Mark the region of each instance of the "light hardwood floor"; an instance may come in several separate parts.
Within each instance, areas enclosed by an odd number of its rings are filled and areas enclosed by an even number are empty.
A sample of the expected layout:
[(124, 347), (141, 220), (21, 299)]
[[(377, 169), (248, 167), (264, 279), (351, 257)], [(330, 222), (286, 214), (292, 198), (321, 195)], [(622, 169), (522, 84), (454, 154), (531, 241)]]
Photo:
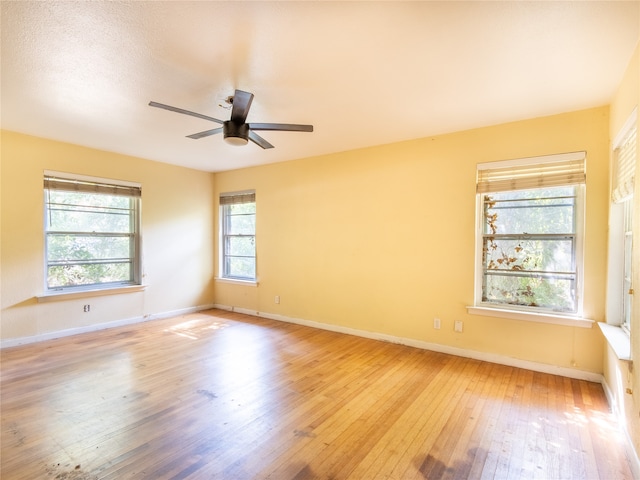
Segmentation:
[(218, 310), (211, 311), (6, 349), (1, 352), (1, 479), (82, 479), (438, 479), (442, 478), (479, 479), (632, 479), (621, 433), (610, 412), (601, 386), (596, 384)]

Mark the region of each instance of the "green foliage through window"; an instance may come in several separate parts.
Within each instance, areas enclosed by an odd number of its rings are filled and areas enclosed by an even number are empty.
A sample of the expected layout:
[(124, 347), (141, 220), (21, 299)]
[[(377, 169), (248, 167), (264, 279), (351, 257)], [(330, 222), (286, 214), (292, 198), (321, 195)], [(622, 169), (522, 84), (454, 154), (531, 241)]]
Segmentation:
[(94, 193), (80, 189), (74, 192), (72, 181), (58, 180), (56, 185), (61, 185), (61, 189), (45, 188), (46, 261), (47, 289), (63, 289), (76, 287), (103, 286), (113, 284), (138, 284), (138, 197), (120, 194)]
[(576, 222), (577, 186), (568, 186), (493, 193), (483, 196), (483, 213), (482, 260), (483, 270), (482, 301), (487, 303), (535, 307), (556, 311), (573, 313), (577, 310), (576, 291), (577, 276), (576, 261)]

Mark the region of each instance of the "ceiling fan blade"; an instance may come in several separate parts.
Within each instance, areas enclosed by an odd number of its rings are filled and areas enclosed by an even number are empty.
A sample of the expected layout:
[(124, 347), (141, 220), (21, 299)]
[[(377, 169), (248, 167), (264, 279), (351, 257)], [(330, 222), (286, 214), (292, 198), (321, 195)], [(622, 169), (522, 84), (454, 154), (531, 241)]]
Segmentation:
[(292, 131), (309, 132), (313, 132), (313, 125), (288, 124), (266, 123), (250, 123), (248, 127), (252, 130), (259, 130), (282, 131)]
[(175, 107), (163, 104), (156, 102), (153, 101), (149, 102), (149, 106), (160, 108), (178, 113), (184, 114), (211, 121), (221, 124), (225, 123), (224, 121), (211, 117), (190, 111)]
[(239, 90), (235, 90), (232, 103), (231, 121), (238, 124), (242, 124), (246, 122), (246, 120), (254, 95), (251, 93)]
[(249, 139), (264, 149), (268, 149), (273, 148), (275, 147), (267, 141), (266, 140), (250, 130), (248, 134)]
[(190, 135), (187, 136), (188, 138), (197, 139), (224, 132), (223, 131), (223, 127), (219, 127), (219, 128), (212, 129), (204, 131)]

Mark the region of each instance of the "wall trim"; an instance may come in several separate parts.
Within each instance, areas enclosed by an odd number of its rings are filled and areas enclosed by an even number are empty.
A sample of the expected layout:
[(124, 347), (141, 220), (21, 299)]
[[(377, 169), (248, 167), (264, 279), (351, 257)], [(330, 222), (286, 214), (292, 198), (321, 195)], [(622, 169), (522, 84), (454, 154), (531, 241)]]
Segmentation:
[(3, 340), (0, 341), (0, 350), (6, 348), (34, 343), (75, 335), (103, 330), (107, 329), (139, 323), (193, 313), (204, 310), (215, 308), (213, 304), (204, 305), (145, 315), (108, 322), (61, 330), (25, 337), (21, 337)]
[(302, 319), (226, 305), (215, 304), (215, 308), (291, 323), (372, 339), (414, 347), (437, 352), (525, 369), (529, 370), (599, 383), (603, 383), (603, 375), (573, 368), (563, 367), (524, 360), (496, 354), (465, 349), (403, 337), (400, 337), (341, 326)]

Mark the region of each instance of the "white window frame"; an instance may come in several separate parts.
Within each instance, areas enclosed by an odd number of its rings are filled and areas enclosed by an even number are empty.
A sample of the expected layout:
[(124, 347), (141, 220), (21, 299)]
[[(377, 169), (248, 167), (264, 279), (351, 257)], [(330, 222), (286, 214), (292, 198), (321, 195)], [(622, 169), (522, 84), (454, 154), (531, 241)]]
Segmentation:
[[(469, 313), (482, 315), (570, 325), (577, 325), (590, 328), (593, 322), (582, 318), (583, 314), (583, 292), (584, 276), (583, 272), (584, 256), (584, 230), (585, 186), (584, 180), (568, 183), (576, 187), (575, 228), (575, 269), (576, 273), (575, 296), (576, 308), (575, 312), (558, 312), (544, 308), (486, 302), (482, 301), (483, 277), (483, 256), (482, 252), (484, 231), (484, 225), (483, 198), (486, 192), (478, 192), (476, 196), (476, 247), (474, 305), (468, 308)], [(508, 170), (514, 167), (522, 166), (526, 167), (544, 164), (559, 164), (563, 162), (582, 161), (586, 166), (586, 152), (572, 152), (570, 153), (526, 158), (478, 164), (478, 171), (489, 169), (503, 169)], [(500, 191), (517, 190), (521, 188), (498, 187)], [(501, 185), (508, 185), (510, 180), (499, 179)], [(561, 179), (557, 185), (568, 185)], [(541, 185), (541, 188), (554, 185)], [(569, 321), (563, 322), (563, 317)]]
[[(219, 217), (219, 275), (217, 280), (232, 283), (253, 285), (257, 285), (257, 257), (256, 234), (255, 228), (252, 236), (254, 239), (254, 250), (253, 255), (255, 268), (253, 277), (241, 277), (232, 275), (228, 272), (227, 265), (227, 259), (228, 255), (227, 250), (228, 244), (227, 240), (230, 235), (227, 233), (228, 221), (228, 205), (235, 203), (254, 203), (257, 207), (255, 190), (245, 190), (243, 191), (230, 192), (220, 194)], [(226, 200), (230, 203), (225, 204)], [(254, 215), (257, 220), (257, 214)]]
[[(609, 232), (607, 294), (607, 324), (619, 327), (626, 333), (630, 335), (631, 323), (631, 311), (633, 300), (633, 285), (630, 276), (633, 265), (631, 244), (633, 240), (632, 220), (635, 203), (633, 194), (638, 145), (637, 134), (637, 108), (635, 108), (612, 143), (612, 173), (611, 200), (609, 214)], [(625, 167), (621, 167), (619, 163), (620, 157), (620, 150), (634, 137), (635, 158), (626, 157)]]
[[(43, 227), (44, 237), (44, 297), (39, 298), (39, 302), (46, 297), (54, 297), (58, 295), (68, 296), (74, 294), (115, 291), (124, 291), (133, 287), (141, 286), (142, 273), (141, 236), (141, 183), (139, 183), (91, 176), (44, 170), (45, 186), (43, 192), (44, 206), (43, 210), (45, 215)], [(130, 246), (131, 270), (131, 277), (128, 281), (105, 282), (83, 285), (82, 284), (65, 286), (49, 286), (48, 277), (49, 260), (48, 253), (48, 236), (56, 233), (48, 229), (47, 217), (49, 210), (46, 179), (57, 180), (70, 184), (85, 185), (95, 185), (98, 189), (108, 187), (131, 193), (130, 195), (123, 192), (123, 196), (129, 196), (132, 203), (133, 217), (130, 222), (132, 230), (129, 234), (131, 238)], [(91, 236), (92, 232), (74, 232), (78, 233), (87, 233)]]
[(622, 319), (622, 326), (629, 334), (631, 329), (633, 302), (633, 234), (632, 217), (633, 219), (633, 198), (629, 198), (624, 204), (624, 223), (623, 234), (624, 238), (623, 275), (623, 281), (622, 294), (623, 298)]

